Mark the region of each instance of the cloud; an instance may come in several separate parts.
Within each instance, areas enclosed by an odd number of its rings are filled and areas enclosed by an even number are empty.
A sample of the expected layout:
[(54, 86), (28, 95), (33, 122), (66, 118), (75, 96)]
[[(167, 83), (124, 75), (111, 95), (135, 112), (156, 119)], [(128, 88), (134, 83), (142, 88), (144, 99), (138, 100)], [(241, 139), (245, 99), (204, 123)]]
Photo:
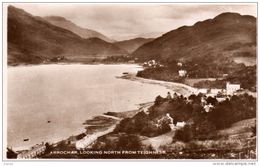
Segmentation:
[(59, 3), (18, 3), (12, 5), (21, 8), (34, 15), (43, 16), (55, 15), (64, 17), (70, 20), (76, 24), (82, 27), (96, 30), (108, 36), (112, 36), (117, 39), (127, 38), (127, 36), (156, 32), (166, 32), (177, 28), (184, 25), (192, 25), (198, 21), (202, 21), (206, 19), (213, 18), (219, 14), (225, 12), (237, 12), (244, 15), (250, 15), (257, 16), (257, 3), (238, 3), (222, 4), (210, 3), (197, 4), (183, 3), (151, 4), (153, 3), (136, 4), (132, 3), (128, 4), (119, 4), (84, 3), (76, 4), (66, 3), (61, 4)]

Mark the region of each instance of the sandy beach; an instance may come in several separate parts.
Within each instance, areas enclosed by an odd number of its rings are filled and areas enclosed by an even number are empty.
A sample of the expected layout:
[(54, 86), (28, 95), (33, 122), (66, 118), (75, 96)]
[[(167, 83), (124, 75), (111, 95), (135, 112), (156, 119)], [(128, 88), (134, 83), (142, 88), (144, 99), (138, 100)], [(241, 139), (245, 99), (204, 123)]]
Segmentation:
[(139, 77), (138, 77), (134, 74), (133, 73), (129, 73), (119, 78), (126, 79), (134, 81), (138, 81), (142, 83), (158, 85), (165, 87), (168, 89), (177, 93), (184, 96), (189, 96), (190, 94), (198, 92), (198, 89), (187, 85), (185, 84), (173, 82), (161, 81), (159, 80), (147, 79)]

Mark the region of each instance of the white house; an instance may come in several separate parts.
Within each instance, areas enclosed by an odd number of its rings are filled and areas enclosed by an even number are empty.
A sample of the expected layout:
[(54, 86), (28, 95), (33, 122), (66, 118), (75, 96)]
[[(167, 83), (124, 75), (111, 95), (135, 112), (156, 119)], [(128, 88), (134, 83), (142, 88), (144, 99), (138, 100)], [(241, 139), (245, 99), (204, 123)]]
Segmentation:
[(224, 97), (218, 97), (216, 98), (218, 102), (221, 102), (226, 100), (226, 98)]
[(47, 147), (43, 144), (39, 145), (37, 145), (33, 146), (30, 150), (26, 151), (23, 152), (17, 155), (17, 158), (20, 159), (28, 159), (37, 157), (39, 155), (43, 154), (45, 152), (46, 148)]
[(223, 89), (210, 89), (209, 94), (208, 92), (207, 97), (212, 96), (210, 97), (214, 97), (218, 95), (218, 94), (223, 92)]
[(178, 122), (176, 123), (176, 127), (184, 127), (186, 124), (186, 122), (182, 121), (183, 122)]
[(156, 62), (155, 60), (151, 60), (147, 62), (144, 62), (143, 66), (154, 67), (154, 68), (158, 66), (159, 66), (159, 62)]
[(206, 105), (207, 101), (206, 101), (205, 97), (201, 97), (201, 103), (203, 106)]
[(180, 67), (183, 65), (181, 64), (183, 63), (179, 62), (178, 61), (177, 66), (181, 66)]
[(223, 77), (227, 77), (229, 75), (227, 74), (223, 74)]
[(78, 150), (84, 149), (86, 148), (96, 141), (96, 139), (100, 137), (113, 131), (114, 130), (116, 125), (113, 126), (108, 129), (107, 130), (95, 133), (96, 134), (87, 135), (82, 139), (78, 140), (75, 145)]
[(86, 136), (82, 139), (76, 142), (75, 147), (76, 145), (76, 149), (81, 150), (79, 149), (83, 149), (92, 144), (98, 137), (98, 135), (97, 137), (94, 133), (93, 135), (88, 135)]
[(240, 89), (240, 84), (232, 84), (229, 82), (227, 82), (226, 85), (226, 89), (227, 95), (233, 95), (234, 93), (235, 92)]
[(215, 96), (219, 93), (222, 93), (223, 90), (221, 89), (211, 89), (210, 92), (212, 94)]
[(206, 112), (210, 112), (212, 110), (210, 109), (214, 107), (211, 103), (209, 104), (204, 106), (205, 113)]
[(208, 89), (204, 88), (199, 89), (197, 90), (197, 94), (201, 93), (204, 94), (208, 93)]
[(187, 71), (185, 70), (179, 70), (178, 72), (180, 77), (184, 77), (187, 73)]

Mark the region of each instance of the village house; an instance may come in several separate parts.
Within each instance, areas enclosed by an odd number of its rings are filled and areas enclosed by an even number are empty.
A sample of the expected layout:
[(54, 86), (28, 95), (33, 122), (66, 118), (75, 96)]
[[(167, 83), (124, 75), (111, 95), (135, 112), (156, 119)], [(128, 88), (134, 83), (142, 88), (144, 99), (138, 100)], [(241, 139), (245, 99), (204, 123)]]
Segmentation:
[(223, 74), (224, 79), (225, 78), (228, 77), (228, 74)]
[(99, 137), (94, 134), (92, 135), (88, 135), (86, 136), (82, 139), (77, 141), (75, 145), (78, 150), (84, 149), (91, 145), (91, 144), (95, 142), (95, 140)]
[(181, 64), (183, 63), (179, 62), (178, 61), (177, 66), (181, 66), (180, 67), (183, 65)]
[(176, 127), (184, 127), (186, 124), (186, 122), (182, 121), (183, 122), (178, 122), (176, 123)]
[(168, 112), (166, 115), (166, 121), (168, 122), (169, 126), (171, 129), (172, 131), (174, 128), (173, 119)]
[(208, 89), (204, 88), (202, 89), (198, 89), (196, 94), (202, 93), (203, 94), (207, 94), (208, 93)]
[(144, 62), (144, 66), (153, 67), (157, 65), (157, 62), (155, 60), (151, 60), (147, 62)]
[(144, 62), (143, 65), (145, 67), (153, 67), (154, 68), (158, 67), (162, 67), (165, 65), (159, 64), (161, 63), (154, 61), (156, 60), (149, 60), (151, 61)]
[(211, 89), (210, 92), (212, 94), (215, 96), (218, 94), (223, 92), (223, 89)]
[(196, 94), (197, 95), (200, 93), (206, 95), (207, 97), (211, 96), (212, 97), (217, 97), (221, 98), (219, 97), (224, 98), (222, 97), (226, 94), (226, 90), (224, 89), (214, 89), (200, 88), (202, 89), (197, 89)]
[(234, 95), (235, 92), (240, 89), (240, 84), (232, 84), (229, 82), (227, 82), (226, 85), (226, 91), (227, 95)]
[(224, 101), (228, 98), (224, 97), (216, 97), (217, 101), (220, 102)]
[(202, 96), (201, 99), (201, 105), (203, 106), (207, 104), (207, 102), (205, 96)]
[(210, 112), (214, 106), (210, 103), (210, 104), (204, 106), (205, 113), (206, 112)]
[(128, 63), (135, 63), (135, 61), (133, 60), (129, 60)]
[(46, 149), (46, 147), (43, 142), (42, 144), (33, 146), (30, 150), (24, 151), (22, 152), (17, 155), (17, 159), (28, 159), (35, 158), (40, 155), (44, 153)]
[(212, 96), (210, 97), (215, 97), (220, 94), (223, 94), (224, 90), (223, 92), (223, 89), (210, 89), (207, 94), (207, 97)]
[(105, 131), (98, 132), (94, 134), (87, 135), (81, 139), (76, 142), (75, 145), (76, 149), (80, 150), (85, 149), (92, 145), (97, 139), (97, 138), (109, 133), (113, 131), (114, 129), (114, 127), (112, 127), (110, 128)]
[(179, 70), (178, 72), (180, 77), (182, 77), (186, 76), (187, 72), (186, 70)]

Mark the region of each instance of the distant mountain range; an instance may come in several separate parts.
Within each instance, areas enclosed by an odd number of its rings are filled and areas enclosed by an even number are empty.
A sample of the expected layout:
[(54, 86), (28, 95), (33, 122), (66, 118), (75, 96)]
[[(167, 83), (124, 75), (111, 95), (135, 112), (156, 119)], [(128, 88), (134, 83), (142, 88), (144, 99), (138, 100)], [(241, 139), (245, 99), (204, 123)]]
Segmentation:
[(237, 13), (222, 13), (213, 19), (209, 19), (201, 22), (198, 22), (192, 26), (184, 26), (166, 33), (150, 42), (143, 45), (133, 52), (133, 56), (138, 58), (140, 61), (144, 61), (154, 59), (164, 62), (168, 63), (175, 60), (191, 60), (194, 58), (203, 58), (209, 56), (214, 57), (216, 60), (221, 57), (227, 57), (231, 58), (240, 56), (243, 57), (256, 57), (256, 18), (252, 16), (245, 15), (241, 15)]
[(109, 43), (98, 38), (93, 38), (85, 39), (70, 31), (51, 24), (42, 18), (40, 17), (36, 17), (28, 13), (21, 9), (12, 6), (8, 6), (8, 11), (8, 64), (31, 63), (41, 63), (44, 59), (49, 58), (53, 58), (59, 56), (63, 56), (68, 59), (98, 57), (104, 57), (113, 55), (115, 56), (128, 54), (124, 49), (119, 48), (113, 44)]
[(198, 22), (192, 26), (183, 26), (162, 35), (156, 38), (136, 38), (129, 40), (116, 42), (93, 30), (82, 28), (62, 17), (52, 16), (43, 18), (34, 16), (21, 9), (12, 6), (8, 6), (8, 64), (31, 63), (40, 63), (48, 59), (59, 57), (64, 57), (69, 60), (74, 61), (85, 61), (86, 59), (105, 58), (109, 56), (131, 55), (141, 61), (145, 61), (155, 59), (162, 62), (169, 63), (173, 61), (184, 61), (201, 58), (211, 57), (216, 60), (226, 57), (231, 59), (239, 57), (256, 58), (256, 17), (245, 15), (241, 15), (237, 13), (223, 13), (217, 16), (213, 19), (209, 19), (204, 21)]
[(86, 39), (91, 38), (95, 38), (93, 37), (99, 38), (103, 40), (112, 43), (110, 42), (115, 42), (115, 40), (113, 40), (98, 32), (90, 29), (82, 28), (78, 26), (72, 22), (68, 20), (63, 17), (57, 16), (47, 16), (49, 17), (44, 17), (44, 19), (52, 24), (57, 26), (68, 30)]
[(126, 40), (118, 42), (113, 43), (120, 48), (121, 48), (125, 50), (129, 53), (132, 53), (133, 52), (138, 48), (144, 44), (153, 40), (155, 39), (152, 38), (136, 38), (134, 39)]
[(121, 41), (129, 40), (137, 38), (157, 38), (163, 35), (166, 32), (146, 32), (148, 33), (134, 34), (130, 35), (120, 34), (112, 35), (111, 38), (116, 39), (118, 42)]

